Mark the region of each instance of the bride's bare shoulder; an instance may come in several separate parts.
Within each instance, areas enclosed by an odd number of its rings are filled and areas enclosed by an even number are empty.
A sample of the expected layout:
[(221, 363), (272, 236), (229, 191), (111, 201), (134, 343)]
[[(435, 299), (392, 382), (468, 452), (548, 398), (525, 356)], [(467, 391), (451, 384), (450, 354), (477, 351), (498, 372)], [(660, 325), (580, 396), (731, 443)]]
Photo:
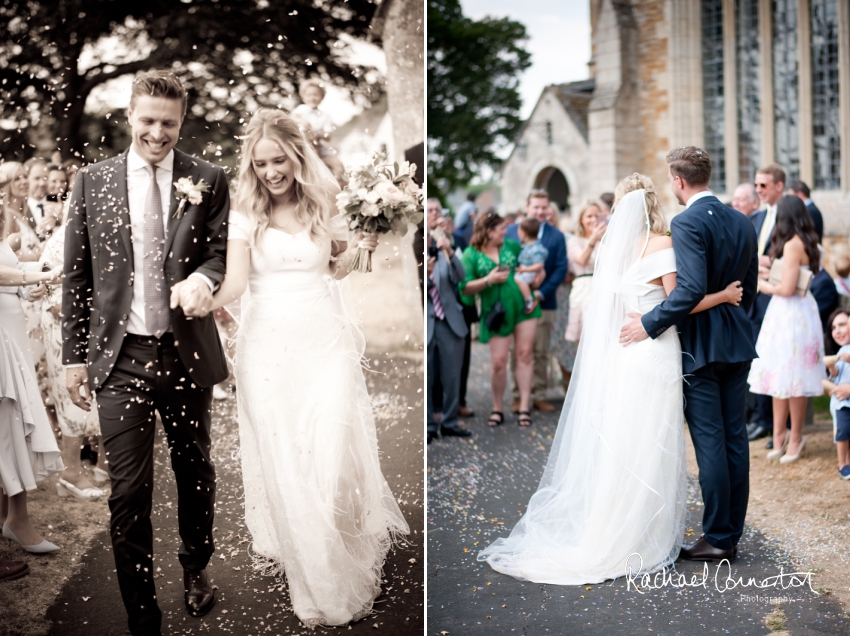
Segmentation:
[(669, 249), (673, 247), (672, 237), (665, 235), (651, 235), (645, 251), (644, 256), (667, 249)]

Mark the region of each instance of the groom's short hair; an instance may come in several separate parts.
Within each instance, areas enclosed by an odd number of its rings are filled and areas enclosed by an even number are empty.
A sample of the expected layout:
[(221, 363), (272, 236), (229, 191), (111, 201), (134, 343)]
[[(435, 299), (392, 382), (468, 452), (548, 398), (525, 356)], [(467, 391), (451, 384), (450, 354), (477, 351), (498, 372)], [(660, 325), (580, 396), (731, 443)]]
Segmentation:
[(704, 150), (694, 146), (688, 146), (670, 151), (666, 159), (672, 174), (681, 178), (689, 185), (693, 187), (707, 186), (709, 182), (711, 173), (711, 164), (709, 154)]
[(182, 116), (185, 117), (187, 106), (187, 94), (185, 89), (174, 73), (162, 70), (153, 70), (140, 73), (133, 80), (130, 102), (130, 107), (134, 108), (137, 97), (146, 95), (154, 97), (161, 97), (171, 99), (180, 99), (182, 108)]

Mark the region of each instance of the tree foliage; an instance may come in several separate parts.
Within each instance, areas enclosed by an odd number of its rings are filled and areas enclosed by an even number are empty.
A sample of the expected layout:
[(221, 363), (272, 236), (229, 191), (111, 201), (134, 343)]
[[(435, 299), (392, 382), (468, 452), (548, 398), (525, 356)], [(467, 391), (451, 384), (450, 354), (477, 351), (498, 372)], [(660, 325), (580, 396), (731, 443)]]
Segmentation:
[(497, 19), (488, 17), (478, 21), (463, 16), (458, 0), (428, 0), (427, 110), (429, 165), (429, 196), (440, 196), (468, 183), (485, 164), (494, 168), (501, 162), (497, 155), (499, 148), (511, 142), (521, 123), (519, 116), (521, 100), (518, 90), (519, 74), (530, 65), (530, 54), (522, 47), (527, 35), (524, 25), (506, 18)]
[(38, 141), (55, 140), (64, 157), (77, 153), (92, 159), (125, 147), (128, 138), (123, 108), (108, 117), (86, 117), (86, 101), (98, 87), (115, 78), (154, 68), (172, 69), (181, 79), (189, 92), (189, 110), (182, 132), (181, 148), (200, 154), (212, 135), (230, 146), (248, 112), (262, 106), (278, 107), (297, 91), (298, 83), (307, 77), (320, 76), (330, 83), (350, 89), (357, 100), (370, 100), (378, 78), (375, 72), (350, 61), (350, 41), (366, 37), (375, 7), (371, 0), (150, 0), (138, 3), (119, 0), (0, 0), (0, 154), (4, 159), (29, 157)]

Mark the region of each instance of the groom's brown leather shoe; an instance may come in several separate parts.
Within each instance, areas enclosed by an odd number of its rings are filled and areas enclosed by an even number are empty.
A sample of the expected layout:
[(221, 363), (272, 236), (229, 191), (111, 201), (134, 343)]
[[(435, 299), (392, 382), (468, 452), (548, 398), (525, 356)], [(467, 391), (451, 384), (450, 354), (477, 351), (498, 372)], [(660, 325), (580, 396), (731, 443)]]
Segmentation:
[(211, 610), (215, 603), (215, 596), (214, 591), (209, 581), (205, 570), (192, 571), (184, 569), (184, 602), (188, 613), (192, 616), (198, 617), (206, 614)]
[(736, 552), (734, 549), (726, 550), (721, 550), (710, 545), (703, 536), (695, 544), (688, 548), (682, 548), (680, 552), (680, 557), (688, 560), (705, 561), (711, 561), (716, 564), (727, 558), (730, 562), (736, 557)]

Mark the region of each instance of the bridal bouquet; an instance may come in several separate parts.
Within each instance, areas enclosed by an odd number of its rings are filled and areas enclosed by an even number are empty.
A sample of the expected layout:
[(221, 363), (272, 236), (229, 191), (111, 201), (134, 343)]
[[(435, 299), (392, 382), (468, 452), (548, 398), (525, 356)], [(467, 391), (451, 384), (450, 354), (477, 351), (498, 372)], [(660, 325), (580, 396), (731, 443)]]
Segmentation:
[[(405, 236), (409, 224), (418, 224), (424, 217), (424, 196), (422, 190), (412, 179), (416, 166), (405, 161), (401, 163), (388, 163), (387, 153), (375, 152), (371, 158), (353, 166), (343, 175), (348, 184), (337, 196), (337, 207), (348, 219), (348, 226), (351, 231), (382, 234), (390, 232)], [(360, 247), (347, 267), (349, 271), (371, 272), (371, 252)]]

